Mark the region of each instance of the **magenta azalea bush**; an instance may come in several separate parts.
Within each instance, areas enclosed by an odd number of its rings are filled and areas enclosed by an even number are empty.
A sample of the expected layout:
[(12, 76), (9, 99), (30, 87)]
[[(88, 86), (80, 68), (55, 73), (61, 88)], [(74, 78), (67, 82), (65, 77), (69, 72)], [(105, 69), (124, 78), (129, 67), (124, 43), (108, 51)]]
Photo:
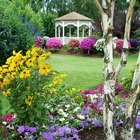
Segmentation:
[(88, 37), (84, 39), (81, 41), (79, 48), (80, 46), (80, 49), (91, 50), (94, 46), (96, 42), (96, 40), (92, 37)]
[[(116, 42), (116, 50), (118, 51), (122, 51), (123, 46), (124, 42), (124, 40), (122, 39), (118, 39)], [(131, 48), (131, 45), (128, 41), (128, 48)]]
[(61, 48), (62, 46), (62, 44), (59, 38), (53, 37), (54, 38), (49, 38), (46, 42), (46, 46), (52, 48)]

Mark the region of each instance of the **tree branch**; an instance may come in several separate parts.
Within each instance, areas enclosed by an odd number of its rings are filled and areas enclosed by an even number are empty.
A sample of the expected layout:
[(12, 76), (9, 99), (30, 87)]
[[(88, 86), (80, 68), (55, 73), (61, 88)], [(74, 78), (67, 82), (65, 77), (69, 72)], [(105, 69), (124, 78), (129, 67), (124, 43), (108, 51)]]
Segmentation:
[(139, 99), (140, 95), (140, 52), (139, 50), (139, 54), (137, 63), (133, 77), (132, 83), (131, 90), (130, 94), (127, 100), (125, 114), (125, 125), (122, 130), (121, 135), (121, 137), (125, 140), (132, 139), (134, 134), (134, 126), (137, 113), (136, 113), (138, 108), (137, 103)]
[(99, 10), (101, 14), (105, 12), (104, 11), (99, 1), (100, 0), (93, 0), (93, 1)]
[(125, 29), (124, 37), (124, 41), (122, 53), (121, 60), (118, 65), (115, 71), (115, 78), (117, 79), (119, 74), (123, 68), (123, 66), (124, 68), (127, 62), (127, 58), (128, 46), (128, 40), (130, 36), (130, 33), (131, 21), (134, 9), (134, 8), (136, 1), (137, 0), (131, 0), (129, 6), (126, 18)]

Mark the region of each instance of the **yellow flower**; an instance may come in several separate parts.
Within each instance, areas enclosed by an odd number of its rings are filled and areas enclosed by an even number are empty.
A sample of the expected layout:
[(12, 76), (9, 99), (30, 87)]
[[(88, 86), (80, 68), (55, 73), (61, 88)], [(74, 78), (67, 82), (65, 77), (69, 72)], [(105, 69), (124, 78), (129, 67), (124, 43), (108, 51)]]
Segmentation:
[(56, 72), (51, 73), (54, 75), (56, 75)]
[(69, 93), (69, 91), (67, 90), (65, 90), (65, 93)]
[(54, 85), (59, 84), (63, 83), (62, 82), (62, 80), (57, 76), (53, 78), (53, 81)]
[(26, 65), (29, 67), (33, 67), (35, 64), (35, 58), (31, 58), (26, 61)]
[(76, 91), (76, 87), (75, 89), (73, 86), (72, 91)]
[(45, 75), (49, 73), (51, 70), (51, 65), (48, 63), (44, 64), (39, 65), (39, 73), (41, 74), (45, 74)]
[(27, 96), (29, 97), (25, 99), (25, 103), (28, 105), (31, 105), (32, 103), (32, 101), (33, 97), (31, 96)]
[(6, 63), (7, 64), (8, 64), (12, 63), (14, 56), (10, 56), (12, 57), (7, 58)]
[(6, 85), (10, 84), (11, 82), (11, 80), (7, 78), (4, 78), (3, 81), (3, 86)]
[(67, 74), (63, 73), (59, 76), (63, 78), (67, 77)]
[(38, 62), (42, 62), (46, 60), (51, 54), (50, 52), (46, 53), (45, 53), (39, 56), (37, 60)]
[(14, 62), (12, 63), (11, 63), (9, 67), (9, 71), (17, 71), (21, 68), (20, 67), (17, 63), (18, 62)]
[(11, 92), (10, 91), (11, 89), (6, 90), (8, 91), (4, 91), (1, 93), (5, 96), (9, 95)]
[(24, 69), (20, 74), (20, 78), (25, 78), (30, 77), (30, 70), (28, 69)]

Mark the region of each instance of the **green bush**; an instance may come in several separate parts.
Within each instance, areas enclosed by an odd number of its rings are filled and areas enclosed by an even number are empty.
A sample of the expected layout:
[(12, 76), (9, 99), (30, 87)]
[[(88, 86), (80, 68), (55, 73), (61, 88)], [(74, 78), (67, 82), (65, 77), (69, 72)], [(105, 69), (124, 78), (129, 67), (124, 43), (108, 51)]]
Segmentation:
[(13, 3), (7, 0), (5, 1), (1, 0), (3, 1), (0, 1), (0, 15), (1, 19), (0, 22), (0, 54), (1, 58), (0, 61), (0, 65), (4, 63), (6, 59), (10, 56), (13, 50), (20, 51), (21, 49), (23, 53), (27, 51), (34, 43), (35, 37), (36, 36), (40, 35), (43, 29), (42, 19), (39, 13), (36, 14), (36, 13), (32, 11), (31, 7), (27, 6), (29, 5), (24, 6), (20, 5), (15, 5), (18, 3)]

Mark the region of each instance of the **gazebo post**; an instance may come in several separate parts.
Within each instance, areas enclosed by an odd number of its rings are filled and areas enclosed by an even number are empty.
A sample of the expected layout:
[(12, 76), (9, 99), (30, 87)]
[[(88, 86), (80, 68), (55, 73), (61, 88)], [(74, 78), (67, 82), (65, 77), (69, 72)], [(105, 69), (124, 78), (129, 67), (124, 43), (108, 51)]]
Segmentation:
[(79, 41), (79, 19), (77, 22), (77, 38)]
[(55, 37), (57, 37), (57, 25), (55, 23)]
[(60, 27), (58, 27), (58, 37), (60, 37)]
[(84, 35), (85, 29), (83, 27), (82, 32), (82, 37), (84, 37)]
[(64, 29), (64, 20), (62, 25), (63, 29), (63, 37), (62, 42), (64, 46), (65, 41), (64, 34), (65, 34)]
[(90, 24), (90, 21), (88, 25), (90, 26), (88, 26), (89, 30), (89, 36), (91, 36)]
[(71, 37), (71, 27), (69, 27), (69, 37)]

